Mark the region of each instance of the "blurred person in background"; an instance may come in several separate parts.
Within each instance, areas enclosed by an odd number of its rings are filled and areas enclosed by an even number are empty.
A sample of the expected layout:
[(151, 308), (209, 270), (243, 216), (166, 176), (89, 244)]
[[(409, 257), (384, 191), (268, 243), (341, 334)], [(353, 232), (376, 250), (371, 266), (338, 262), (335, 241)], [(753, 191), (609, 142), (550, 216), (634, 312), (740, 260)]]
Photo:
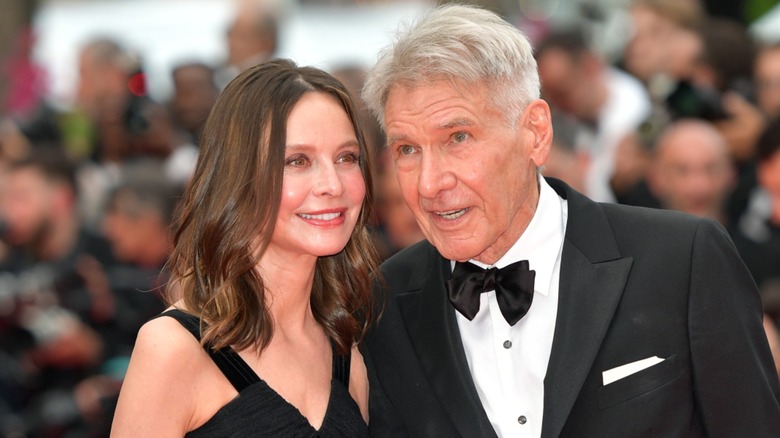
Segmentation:
[(662, 207), (716, 220), (728, 227), (725, 211), (725, 203), (734, 186), (735, 178), (734, 170), (726, 141), (712, 125), (702, 120), (688, 119), (676, 121), (669, 125), (661, 134), (654, 148), (647, 178), (650, 189), (660, 203)]
[(741, 255), (760, 288), (767, 282), (780, 278), (780, 207), (780, 119), (774, 119), (762, 134), (756, 146), (756, 176), (758, 185), (751, 191), (747, 207), (735, 224), (732, 234)]
[[(344, 84), (353, 96), (359, 96), (365, 81), (366, 69), (359, 64), (349, 64), (339, 65), (330, 72), (334, 77)], [(385, 145), (385, 139), (384, 134), (380, 125), (367, 109), (361, 98), (356, 103), (360, 111), (360, 120), (366, 134), (366, 140), (373, 151), (380, 151)]]
[(597, 201), (615, 202), (616, 198), (610, 186), (610, 181), (615, 165), (615, 156), (619, 143), (628, 135), (634, 132), (649, 114), (651, 109), (649, 98), (641, 83), (631, 76), (608, 65), (589, 47), (584, 34), (576, 29), (552, 32), (540, 42), (536, 51), (543, 96), (552, 106), (573, 116), (587, 129), (583, 131), (586, 138), (578, 141), (588, 155), (588, 167), (585, 177), (585, 194)]
[(758, 106), (768, 118), (776, 118), (780, 117), (780, 42), (762, 45), (760, 45), (755, 59), (754, 70), (754, 75), (756, 98)]
[(701, 42), (697, 34), (701, 22), (707, 14), (698, 0), (633, 0), (628, 7), (632, 26), (632, 30), (623, 54), (622, 62), (625, 70), (650, 87), (655, 79), (662, 78), (674, 80), (685, 79), (690, 76), (693, 61), (701, 49)]
[(654, 140), (644, 132), (646, 123), (644, 123), (637, 132), (628, 135), (619, 143), (615, 158), (615, 167), (610, 182), (611, 187), (616, 196), (616, 201), (621, 204), (656, 208), (660, 207), (656, 197), (651, 194), (646, 181), (647, 172), (651, 162), (652, 150)]
[(222, 89), (237, 75), (248, 68), (270, 59), (276, 54), (279, 44), (279, 23), (278, 12), (273, 1), (247, 0), (239, 0), (233, 18), (226, 32), (227, 57), (223, 64), (216, 69), (216, 79), (218, 87)]
[(99, 161), (117, 162), (123, 159), (128, 147), (126, 139), (126, 118), (131, 99), (129, 81), (138, 68), (138, 63), (126, 49), (113, 39), (106, 37), (97, 37), (87, 42), (80, 48), (78, 60), (78, 75), (75, 100), (73, 112), (65, 115), (63, 128), (66, 150), (76, 159), (90, 158)]
[(734, 186), (726, 207), (728, 223), (734, 223), (747, 207), (751, 191), (756, 187), (755, 172), (755, 157), (756, 143), (766, 124), (766, 117), (757, 105), (755, 100), (754, 67), (756, 51), (756, 44), (741, 24), (729, 19), (708, 17), (703, 21), (699, 34), (702, 40), (702, 47), (695, 64), (694, 73), (687, 83), (679, 83), (677, 89), (665, 99), (672, 118), (698, 118), (712, 124), (725, 139), (736, 174)]
[[(9, 118), (0, 118), (0, 205), (2, 205), (6, 182), (5, 180), (10, 164), (24, 156), (28, 153), (29, 143), (19, 129), (17, 124)], [(9, 255), (9, 247), (3, 239), (0, 239), (0, 264), (4, 263), (5, 258)], [(0, 218), (0, 234), (4, 233), (5, 225), (5, 221)]]
[(713, 123), (726, 140), (732, 158), (738, 166), (744, 166), (753, 159), (755, 144), (765, 125), (765, 118), (754, 102), (753, 72), (756, 50), (754, 41), (743, 25), (730, 19), (720, 18), (708, 18), (702, 24), (700, 32), (702, 43), (702, 48), (696, 60), (694, 73), (690, 79), (691, 85), (698, 88), (701, 93), (710, 93), (713, 97), (713, 116), (705, 118)]
[(172, 249), (172, 218), (183, 189), (182, 183), (171, 181), (164, 176), (161, 163), (147, 160), (136, 164), (109, 197), (102, 223), (102, 230), (110, 245), (117, 262), (107, 270), (108, 281), (117, 301), (116, 311), (117, 327), (122, 338), (115, 341), (122, 346), (116, 354), (129, 358), (137, 331), (143, 323), (163, 310), (162, 289), (166, 286), (167, 278), (164, 268)]
[(146, 160), (133, 164), (126, 172), (127, 177), (114, 189), (109, 197), (102, 225), (103, 232), (110, 243), (114, 254), (119, 261), (144, 268), (161, 270), (170, 252), (172, 242), (170, 234), (170, 227), (175, 206), (180, 196), (181, 184), (171, 181), (164, 176), (162, 163), (150, 160)]
[(585, 177), (588, 167), (588, 154), (579, 148), (577, 142), (579, 138), (579, 133), (582, 127), (576, 119), (560, 111), (552, 111), (552, 123), (555, 129), (548, 159), (542, 170), (543, 175), (563, 180), (574, 189), (582, 192), (585, 188)]
[(197, 62), (177, 64), (172, 70), (173, 94), (169, 102), (169, 107), (175, 123), (177, 127), (190, 135), (192, 143), (197, 146), (202, 128), (219, 94), (219, 89), (216, 84), (214, 68), (206, 64)]
[(405, 202), (401, 192), (392, 158), (387, 150), (383, 149), (379, 154), (377, 161), (377, 194), (376, 199), (380, 254), (382, 259), (386, 259), (400, 250), (425, 238), (412, 212)]
[(82, 163), (78, 172), (80, 188), (86, 195), (80, 205), (82, 215), (87, 226), (97, 231), (100, 227), (100, 215), (104, 204), (112, 189), (121, 182), (127, 172), (132, 172), (132, 164), (138, 161), (154, 160), (165, 164), (161, 170), (167, 178), (174, 182), (182, 184), (188, 181), (194, 169), (198, 154), (198, 148), (193, 144), (190, 134), (176, 127), (168, 106), (159, 103), (147, 96), (134, 96), (128, 109), (122, 134), (122, 140), (126, 148), (118, 161), (105, 161)]
[(157, 160), (165, 164), (163, 170), (166, 178), (177, 183), (184, 183), (188, 181), (194, 169), (199, 151), (188, 134), (178, 129), (174, 123), (169, 108), (149, 98), (142, 98), (137, 100), (135, 114), (128, 133), (128, 151), (123, 161), (119, 164), (120, 174), (132, 171), (132, 164), (137, 161)]
[(75, 396), (75, 389), (79, 382), (93, 374), (100, 365), (106, 348), (98, 329), (110, 321), (113, 315), (114, 297), (104, 283), (103, 270), (112, 260), (107, 242), (82, 228), (76, 207), (78, 195), (72, 167), (65, 155), (53, 151), (43, 151), (11, 164), (6, 177), (0, 212), (5, 228), (2, 237), (12, 250), (0, 268), (5, 310), (2, 320), (6, 366), (20, 370), (6, 384), (14, 388), (10, 404), (14, 407), (0, 423), (5, 427), (4, 434), (18, 433), (45, 434), (59, 430), (86, 427)]
[(108, 434), (119, 391), (123, 380), (138, 331), (143, 324), (165, 309), (162, 293), (168, 279), (164, 267), (172, 248), (171, 220), (182, 189), (180, 184), (170, 182), (165, 178), (161, 162), (149, 160), (134, 165), (132, 170), (110, 194), (102, 224), (102, 229), (109, 242), (117, 262), (104, 270), (103, 284), (112, 291), (113, 299), (112, 318), (99, 326), (99, 331), (105, 345), (101, 365), (93, 374), (76, 385), (74, 392), (79, 408), (83, 416), (91, 419), (96, 429), (102, 430), (102, 437)]
[(731, 233), (737, 248), (759, 287), (767, 316), (764, 322), (765, 329), (775, 356), (775, 361), (780, 375), (780, 340), (777, 333), (780, 328), (780, 255), (780, 118), (775, 118), (769, 123), (759, 139), (756, 148), (756, 168), (757, 186), (751, 191), (747, 207), (732, 228)]
[(145, 80), (142, 74), (134, 76), (140, 66), (126, 48), (110, 37), (94, 37), (81, 46), (79, 50), (76, 95), (73, 108), (61, 115), (61, 125), (66, 152), (76, 161), (79, 192), (79, 211), (85, 227), (96, 231), (99, 226), (99, 216), (107, 193), (119, 181), (122, 164), (130, 152), (130, 124), (138, 125), (139, 115), (139, 100), (131, 93), (130, 82), (133, 77), (135, 92), (145, 92)]
[(159, 436), (367, 436), (367, 373), (357, 346), (371, 317), (371, 286), (377, 258), (368, 227), (372, 198), (371, 155), (357, 120), (358, 111), (346, 88), (326, 72), (277, 59), (252, 67), (237, 76), (223, 91), (205, 125), (198, 166), (185, 194), (178, 214), (171, 263), (171, 283), (180, 289), (179, 302), (140, 330), (119, 399), (112, 432), (115, 437)]

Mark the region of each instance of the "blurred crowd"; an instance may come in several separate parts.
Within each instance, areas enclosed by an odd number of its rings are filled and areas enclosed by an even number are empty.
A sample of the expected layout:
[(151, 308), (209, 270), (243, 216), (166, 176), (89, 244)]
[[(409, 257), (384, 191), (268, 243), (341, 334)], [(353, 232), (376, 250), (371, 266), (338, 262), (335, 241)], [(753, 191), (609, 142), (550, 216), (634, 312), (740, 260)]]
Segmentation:
[[(172, 71), (173, 93), (165, 103), (148, 96), (143, 64), (115, 39), (95, 38), (80, 48), (76, 103), (66, 111), (51, 108), (31, 91), (40, 75), (29, 60), (30, 37), (22, 33), (6, 74), (13, 87), (2, 107), (0, 123), (0, 432), (1, 436), (78, 437), (107, 436), (117, 395), (139, 326), (165, 308), (165, 265), (171, 246), (171, 223), (177, 201), (197, 161), (200, 130), (221, 89), (241, 70), (273, 57), (278, 47), (279, 23), (272, 10), (254, 7), (238, 11), (225, 36), (225, 62), (214, 66), (198, 62), (179, 63)], [(535, 44), (544, 97), (553, 109), (555, 133), (553, 152), (542, 174), (562, 179), (595, 200), (670, 209), (717, 220), (725, 227), (754, 277), (764, 300), (767, 333), (775, 351), (780, 349), (777, 329), (780, 322), (780, 42), (755, 41), (738, 20), (714, 15), (696, 0), (633, 0), (627, 9), (633, 30), (618, 61), (610, 61), (594, 46), (594, 36), (588, 26), (549, 27)], [(423, 237), (401, 196), (379, 126), (366, 114), (363, 121), (377, 158), (375, 229), (377, 243), (385, 257)], [(347, 66), (331, 71), (358, 96), (365, 70), (360, 66)]]
[(726, 229), (753, 277), (763, 298), (766, 330), (780, 371), (780, 347), (777, 330), (780, 323), (780, 41), (759, 41), (749, 33), (743, 23), (734, 17), (710, 14), (703, 3), (695, 0), (632, 0), (627, 9), (633, 29), (618, 62), (609, 62), (594, 47), (588, 27), (570, 26), (549, 31), (535, 46), (544, 97), (553, 108), (555, 135), (552, 157), (542, 173), (563, 179), (595, 200), (674, 210), (718, 221)]

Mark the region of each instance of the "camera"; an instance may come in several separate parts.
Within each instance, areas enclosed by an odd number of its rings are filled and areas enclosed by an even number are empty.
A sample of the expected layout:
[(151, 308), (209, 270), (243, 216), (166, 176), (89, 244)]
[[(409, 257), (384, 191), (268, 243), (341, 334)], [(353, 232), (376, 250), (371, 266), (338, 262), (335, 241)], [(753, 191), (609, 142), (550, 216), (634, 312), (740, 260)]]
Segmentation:
[(128, 101), (125, 111), (124, 118), (125, 126), (131, 134), (141, 135), (147, 132), (150, 126), (146, 108), (149, 104), (150, 99), (147, 94), (147, 90), (146, 75), (139, 59), (134, 61), (135, 66), (128, 77), (127, 84)]
[(680, 81), (665, 99), (666, 105), (672, 119), (691, 118), (696, 118), (711, 121), (723, 120), (729, 117), (723, 108), (720, 94), (714, 89), (699, 87), (692, 84), (686, 81)]
[[(679, 81), (665, 98), (665, 103), (670, 116), (673, 120), (683, 118), (697, 118), (709, 121), (717, 121), (727, 119), (731, 116), (723, 109), (722, 100), (722, 93), (714, 88), (698, 86), (687, 81)], [(738, 78), (730, 83), (726, 91), (736, 93), (750, 102), (754, 101), (752, 82), (746, 78)]]

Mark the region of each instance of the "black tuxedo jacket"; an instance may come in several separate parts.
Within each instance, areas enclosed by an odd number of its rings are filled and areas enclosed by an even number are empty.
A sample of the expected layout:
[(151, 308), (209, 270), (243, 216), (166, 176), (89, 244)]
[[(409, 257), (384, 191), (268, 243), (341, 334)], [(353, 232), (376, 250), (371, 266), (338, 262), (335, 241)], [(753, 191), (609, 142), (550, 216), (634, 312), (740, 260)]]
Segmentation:
[[(556, 179), (547, 181), (568, 203), (568, 219), (561, 264), (558, 313), (551, 355), (545, 380), (543, 437), (780, 437), (780, 389), (763, 328), (760, 299), (755, 286), (724, 230), (714, 222), (672, 212), (593, 202)], [(400, 252), (382, 265), (385, 282), (375, 290), (385, 296), (383, 314), (365, 338), (363, 351), (370, 378), (370, 428), (373, 436), (456, 437), (492, 437), (496, 435), (480, 402), (468, 368), (453, 309), (448, 300), (443, 283), (451, 277), (450, 263), (425, 241)], [(663, 362), (606, 386), (602, 385), (602, 371), (652, 356), (667, 358)]]

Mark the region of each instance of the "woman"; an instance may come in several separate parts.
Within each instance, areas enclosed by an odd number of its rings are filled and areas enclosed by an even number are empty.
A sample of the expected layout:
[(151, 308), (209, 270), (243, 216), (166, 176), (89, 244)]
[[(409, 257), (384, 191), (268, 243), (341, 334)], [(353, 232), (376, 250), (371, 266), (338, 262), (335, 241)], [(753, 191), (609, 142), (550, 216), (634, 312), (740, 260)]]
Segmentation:
[(366, 436), (368, 385), (363, 361), (356, 347), (370, 318), (370, 278), (377, 264), (367, 225), (372, 200), (369, 155), (356, 118), (357, 109), (343, 86), (328, 74), (281, 59), (248, 69), (228, 85), (213, 108), (204, 130), (199, 161), (179, 211), (174, 249), (170, 264), (175, 285), (182, 297), (171, 310), (145, 324), (140, 331), (118, 403), (111, 436)]

